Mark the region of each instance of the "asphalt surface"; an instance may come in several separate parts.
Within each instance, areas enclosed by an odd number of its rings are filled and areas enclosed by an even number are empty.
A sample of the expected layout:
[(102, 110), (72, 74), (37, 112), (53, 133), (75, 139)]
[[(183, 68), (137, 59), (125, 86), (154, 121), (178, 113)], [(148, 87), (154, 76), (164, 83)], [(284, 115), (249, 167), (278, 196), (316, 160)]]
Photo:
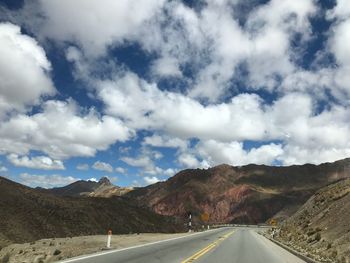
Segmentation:
[(200, 233), (196, 233), (188, 236), (166, 241), (161, 241), (149, 244), (123, 249), (104, 252), (98, 254), (88, 255), (63, 261), (63, 262), (86, 263), (146, 263), (161, 262), (172, 263), (170, 262), (185, 263), (195, 262), (202, 263), (230, 263), (300, 263), (305, 262), (257, 233), (255, 228), (221, 228)]

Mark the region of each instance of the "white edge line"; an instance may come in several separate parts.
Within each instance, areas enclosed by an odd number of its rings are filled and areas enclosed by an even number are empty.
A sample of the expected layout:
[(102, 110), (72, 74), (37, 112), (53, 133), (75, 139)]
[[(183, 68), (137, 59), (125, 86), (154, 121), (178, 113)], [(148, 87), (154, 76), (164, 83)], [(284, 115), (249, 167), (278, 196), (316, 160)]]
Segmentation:
[(104, 255), (118, 252), (132, 249), (157, 244), (164, 242), (166, 242), (189, 237), (201, 234), (206, 233), (220, 229), (221, 228), (215, 228), (217, 229), (213, 229), (202, 232), (195, 233), (188, 235), (183, 236), (169, 239), (157, 241), (149, 243), (134, 246), (118, 249), (117, 249), (105, 252), (96, 253), (89, 255), (85, 256), (81, 256), (74, 258), (61, 261), (58, 262), (63, 263), (65, 263), (72, 262), (84, 259), (101, 256)]

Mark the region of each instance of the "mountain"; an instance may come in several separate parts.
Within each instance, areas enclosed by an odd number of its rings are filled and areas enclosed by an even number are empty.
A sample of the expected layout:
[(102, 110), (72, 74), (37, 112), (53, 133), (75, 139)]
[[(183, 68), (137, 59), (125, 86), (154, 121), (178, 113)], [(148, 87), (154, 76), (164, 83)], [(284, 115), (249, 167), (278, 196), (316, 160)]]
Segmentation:
[(301, 248), (306, 248), (308, 253), (321, 262), (321, 258), (328, 259), (328, 262), (350, 262), (350, 179), (346, 179), (323, 188), (315, 193), (296, 213), (282, 224), (282, 228), (278, 238), (284, 242), (298, 250)]
[(92, 181), (88, 181), (80, 180), (66, 186), (49, 189), (37, 188), (42, 192), (49, 193), (53, 194), (57, 196), (80, 196), (101, 197), (105, 197), (120, 196), (125, 194), (134, 189), (130, 187), (119, 187), (112, 184), (107, 177), (102, 177), (98, 182)]
[(166, 181), (131, 191), (126, 196), (137, 200), (157, 213), (162, 215), (175, 216), (184, 218), (190, 210), (195, 220), (199, 221), (200, 215), (204, 213), (209, 214), (209, 222), (214, 223), (261, 223), (273, 217), (280, 221), (292, 214), (313, 194), (319, 189), (329, 184), (350, 176), (350, 158), (336, 162), (317, 165), (306, 164), (282, 167), (259, 165), (250, 165), (238, 167), (223, 165), (207, 169), (190, 169), (182, 171)]
[[(179, 229), (175, 222), (170, 218), (158, 215), (148, 209), (140, 208), (134, 201), (119, 197), (104, 198), (70, 197), (56, 196), (37, 189), (30, 188), (14, 182), (0, 176), (0, 248), (8, 244), (15, 242), (27, 242), (39, 239), (53, 237), (61, 237), (98, 234), (105, 234), (107, 230), (111, 229), (113, 233), (146, 232), (172, 232)], [(85, 185), (79, 189), (86, 189)], [(80, 182), (78, 185), (83, 186)]]

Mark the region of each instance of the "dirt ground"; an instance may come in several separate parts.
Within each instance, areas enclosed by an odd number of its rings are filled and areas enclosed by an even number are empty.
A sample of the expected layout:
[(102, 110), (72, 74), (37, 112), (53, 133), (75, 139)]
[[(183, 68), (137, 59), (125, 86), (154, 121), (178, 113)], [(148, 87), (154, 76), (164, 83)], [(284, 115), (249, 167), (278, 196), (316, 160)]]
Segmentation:
[[(60, 238), (42, 239), (31, 243), (17, 244), (13, 244), (4, 248), (0, 252), (0, 263), (41, 263), (54, 262), (65, 259), (81, 255), (89, 254), (102, 251), (106, 249), (107, 235), (95, 235), (93, 236), (86, 236), (67, 238)], [(111, 249), (117, 249), (168, 239), (188, 235), (188, 233), (172, 234), (158, 234), (149, 233), (145, 234), (113, 235), (111, 241)]]

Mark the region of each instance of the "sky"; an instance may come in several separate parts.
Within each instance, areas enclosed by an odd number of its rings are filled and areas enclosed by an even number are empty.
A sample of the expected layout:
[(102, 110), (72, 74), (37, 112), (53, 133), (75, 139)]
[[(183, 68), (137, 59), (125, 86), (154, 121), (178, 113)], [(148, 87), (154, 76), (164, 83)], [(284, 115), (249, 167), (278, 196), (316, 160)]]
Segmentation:
[(165, 180), (182, 169), (193, 168), (207, 168), (224, 163), (239, 166), (251, 163), (271, 165), (317, 164), (350, 157), (350, 0), (201, 0), (195, 1), (167, 0), (36, 0), (30, 1), (0, 0), (0, 175), (32, 187), (57, 187), (79, 180), (97, 180), (106, 175), (114, 184), (122, 186), (142, 186)]

